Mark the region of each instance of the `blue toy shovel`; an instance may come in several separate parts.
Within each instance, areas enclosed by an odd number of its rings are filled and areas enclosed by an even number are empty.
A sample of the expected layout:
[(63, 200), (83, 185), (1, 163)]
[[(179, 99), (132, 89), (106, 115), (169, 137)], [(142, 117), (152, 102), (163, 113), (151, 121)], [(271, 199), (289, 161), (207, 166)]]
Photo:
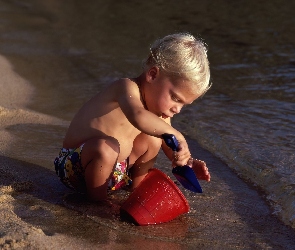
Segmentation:
[[(173, 168), (172, 172), (176, 179), (181, 183), (183, 187), (193, 192), (197, 193), (201, 193), (203, 192), (201, 187), (192, 168), (190, 166), (186, 165), (184, 166), (177, 166)], [(175, 136), (171, 134), (163, 134), (162, 137), (164, 140), (167, 146), (171, 148), (173, 151), (177, 151), (178, 147), (178, 142)]]

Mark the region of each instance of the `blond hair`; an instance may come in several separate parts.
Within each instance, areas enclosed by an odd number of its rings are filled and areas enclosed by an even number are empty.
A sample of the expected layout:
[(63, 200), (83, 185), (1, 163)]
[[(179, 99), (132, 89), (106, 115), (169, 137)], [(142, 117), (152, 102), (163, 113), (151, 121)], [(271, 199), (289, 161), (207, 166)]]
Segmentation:
[(197, 39), (192, 35), (188, 33), (177, 33), (175, 34), (168, 35), (161, 39), (156, 40), (150, 47), (150, 53), (148, 57), (144, 62), (144, 68), (146, 69), (155, 66), (164, 71), (169, 76), (183, 78), (194, 83), (193, 90), (200, 94), (204, 94), (210, 87), (210, 82), (209, 84), (210, 76), (209, 63), (207, 57), (207, 49), (204, 43), (199, 39)]

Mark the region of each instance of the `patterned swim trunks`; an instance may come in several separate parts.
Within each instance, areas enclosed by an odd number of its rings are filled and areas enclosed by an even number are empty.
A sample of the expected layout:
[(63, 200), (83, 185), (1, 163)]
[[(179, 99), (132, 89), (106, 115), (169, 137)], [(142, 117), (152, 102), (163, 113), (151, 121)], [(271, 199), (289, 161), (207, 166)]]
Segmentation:
[[(68, 149), (62, 148), (59, 153), (54, 162), (56, 174), (57, 174), (63, 184), (69, 188), (74, 190), (78, 192), (86, 193), (85, 173), (85, 169), (83, 167), (81, 163), (81, 154), (84, 144), (82, 144), (79, 148), (73, 149)], [(132, 181), (128, 174), (128, 159), (120, 163), (117, 163), (113, 174), (110, 180), (108, 185), (110, 190), (116, 190), (121, 188), (132, 183)]]

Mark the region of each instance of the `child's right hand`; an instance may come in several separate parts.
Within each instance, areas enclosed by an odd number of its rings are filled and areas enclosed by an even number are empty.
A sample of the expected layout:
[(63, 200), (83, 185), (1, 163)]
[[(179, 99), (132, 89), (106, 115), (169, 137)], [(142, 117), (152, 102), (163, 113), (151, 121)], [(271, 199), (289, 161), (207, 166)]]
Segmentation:
[(186, 165), (188, 161), (191, 156), (191, 154), (187, 143), (185, 139), (181, 140), (178, 140), (178, 150), (173, 152), (173, 156), (172, 165), (177, 166), (182, 166)]

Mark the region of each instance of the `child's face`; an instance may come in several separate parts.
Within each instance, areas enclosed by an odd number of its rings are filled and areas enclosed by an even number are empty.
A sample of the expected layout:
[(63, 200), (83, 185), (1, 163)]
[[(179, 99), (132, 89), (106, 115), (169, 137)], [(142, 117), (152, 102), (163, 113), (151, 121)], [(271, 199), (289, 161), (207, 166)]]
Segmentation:
[(159, 71), (154, 77), (154, 78), (149, 81), (148, 86), (145, 90), (145, 99), (148, 109), (156, 115), (165, 119), (171, 117), (180, 112), (184, 105), (191, 104), (194, 100), (200, 97), (192, 92), (190, 87), (192, 83), (189, 81), (181, 79), (175, 79), (167, 77), (166, 75)]

